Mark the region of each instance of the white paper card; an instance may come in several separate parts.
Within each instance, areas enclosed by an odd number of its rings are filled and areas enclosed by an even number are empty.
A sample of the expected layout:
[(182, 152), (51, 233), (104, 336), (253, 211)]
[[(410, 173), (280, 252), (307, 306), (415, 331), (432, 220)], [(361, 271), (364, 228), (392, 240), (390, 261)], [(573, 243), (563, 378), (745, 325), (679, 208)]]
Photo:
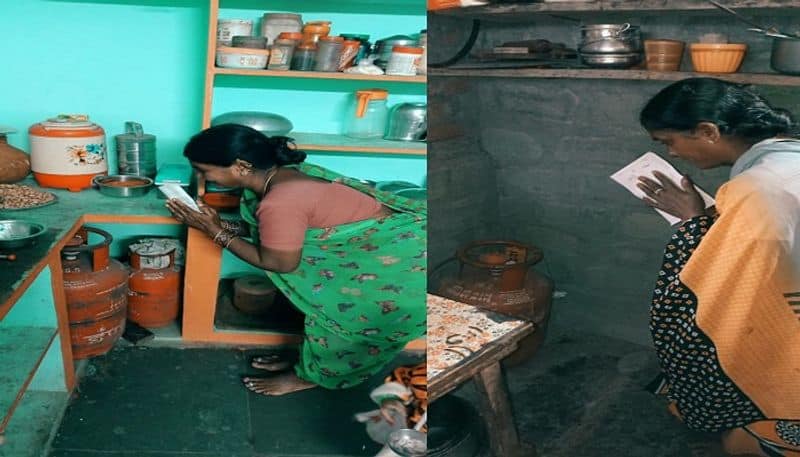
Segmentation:
[(165, 183), (158, 187), (165, 196), (170, 199), (177, 199), (195, 211), (200, 213), (200, 210), (197, 204), (185, 190), (177, 183)]
[[(658, 182), (653, 173), (655, 171), (661, 172), (679, 186), (683, 177), (669, 162), (652, 152), (647, 152), (635, 160), (612, 175), (610, 178), (620, 184), (631, 192), (637, 198), (641, 199), (646, 195), (637, 185), (640, 176), (648, 177)], [(713, 206), (716, 203), (712, 197), (696, 185), (695, 187), (706, 203), (706, 208)], [(681, 220), (659, 209), (653, 208), (660, 214), (672, 225), (677, 224)]]

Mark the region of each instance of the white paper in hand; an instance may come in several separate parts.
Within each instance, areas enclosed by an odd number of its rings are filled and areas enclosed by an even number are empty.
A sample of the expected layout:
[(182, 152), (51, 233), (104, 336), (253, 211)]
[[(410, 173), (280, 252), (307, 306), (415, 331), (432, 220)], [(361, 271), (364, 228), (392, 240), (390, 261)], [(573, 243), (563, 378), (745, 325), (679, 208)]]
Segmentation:
[[(647, 152), (623, 168), (611, 175), (611, 179), (617, 182), (627, 189), (637, 198), (641, 199), (646, 195), (637, 185), (640, 176), (648, 177), (658, 182), (658, 179), (654, 176), (653, 171), (659, 171), (680, 187), (683, 176), (668, 162), (653, 152)], [(716, 203), (712, 197), (696, 185), (695, 187), (704, 200), (707, 208), (712, 206)], [(654, 209), (659, 213), (672, 225), (680, 222), (680, 218), (674, 216), (659, 209)]]
[(200, 210), (197, 204), (185, 190), (177, 183), (165, 183), (158, 187), (165, 196), (170, 199), (177, 199), (195, 211), (200, 213)]

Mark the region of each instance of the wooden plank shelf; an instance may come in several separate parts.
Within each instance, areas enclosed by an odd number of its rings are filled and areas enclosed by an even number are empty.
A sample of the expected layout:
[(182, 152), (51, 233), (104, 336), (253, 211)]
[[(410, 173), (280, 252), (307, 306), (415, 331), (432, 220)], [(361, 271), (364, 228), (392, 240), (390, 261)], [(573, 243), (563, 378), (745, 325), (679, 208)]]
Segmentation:
[(43, 359), (58, 331), (55, 327), (31, 327), (27, 326), (15, 327), (9, 326), (0, 328), (0, 367), (3, 367), (0, 376), (0, 411), (5, 412), (5, 417), (0, 420), (0, 435), (4, 432), (12, 415)]
[(282, 70), (263, 70), (220, 68), (214, 67), (213, 71), (215, 75), (229, 75), (248, 76), (265, 77), (288, 78), (320, 79), (333, 80), (363, 81), (394, 82), (418, 84), (425, 84), (427, 81), (427, 77), (423, 75), (413, 76), (376, 75), (353, 74), (338, 72), (326, 72), (304, 71)]
[(446, 68), (442, 69), (430, 69), (429, 75), (434, 76), (480, 78), (508, 78), (571, 79), (597, 79), (632, 80), (675, 81), (691, 77), (713, 77), (733, 82), (746, 84), (786, 86), (800, 86), (800, 76), (794, 76), (779, 74), (763, 74), (741, 73), (716, 74), (687, 72), (661, 72), (642, 70), (577, 69), (530, 69), (526, 68), (506, 69), (471, 69)]
[[(515, 16), (520, 19), (527, 15), (572, 12), (578, 13), (585, 12), (642, 11), (691, 11), (714, 10), (718, 9), (714, 5), (704, 0), (596, 0), (594, 1), (574, 1), (493, 4), (488, 5), (440, 10), (434, 13), (444, 15), (483, 18), (489, 19)], [(800, 1), (794, 0), (727, 0), (724, 4), (735, 9), (755, 9), (800, 8)]]
[(423, 156), (427, 154), (427, 144), (423, 142), (390, 141), (381, 139), (357, 139), (335, 134), (291, 132), (286, 135), (295, 139), (296, 144), (299, 149), (311, 152), (342, 152), (376, 154), (416, 155)]

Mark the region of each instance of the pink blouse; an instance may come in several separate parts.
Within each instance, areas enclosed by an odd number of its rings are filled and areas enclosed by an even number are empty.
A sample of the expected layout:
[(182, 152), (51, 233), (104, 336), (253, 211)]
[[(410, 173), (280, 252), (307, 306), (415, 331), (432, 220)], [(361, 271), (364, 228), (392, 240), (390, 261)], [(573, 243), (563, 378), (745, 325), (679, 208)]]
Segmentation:
[(377, 217), (381, 214), (382, 205), (372, 197), (359, 191), (342, 184), (320, 181), (297, 180), (276, 184), (261, 201), (256, 211), (261, 245), (275, 250), (292, 251), (301, 250), (307, 229), (312, 228), (325, 228)]

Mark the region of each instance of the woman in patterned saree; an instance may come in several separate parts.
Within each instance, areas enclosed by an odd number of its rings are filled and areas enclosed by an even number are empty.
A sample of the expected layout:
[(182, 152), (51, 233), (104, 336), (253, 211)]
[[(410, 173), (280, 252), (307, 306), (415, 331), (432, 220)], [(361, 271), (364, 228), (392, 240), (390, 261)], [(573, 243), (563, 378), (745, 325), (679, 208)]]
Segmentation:
[(178, 220), (205, 232), (213, 241), (245, 261), (264, 270), (269, 278), (305, 317), (305, 339), (296, 356), (278, 353), (254, 359), (252, 366), (274, 372), (270, 377), (242, 379), (249, 390), (266, 395), (281, 395), (318, 386), (333, 389), (353, 387), (376, 374), (396, 356), (408, 342), (424, 334), (426, 321), (426, 203), (375, 190), (357, 181), (304, 162), (306, 154), (294, 148), (289, 137), (268, 137), (249, 127), (227, 124), (209, 128), (195, 135), (186, 145), (184, 153), (194, 168), (207, 179), (226, 186), (243, 188), (241, 213), (244, 225), (221, 221), (214, 209), (202, 205), (199, 214), (174, 199), (166, 204)]
[(662, 175), (639, 178), (646, 203), (683, 219), (667, 246), (652, 299), (650, 327), (663, 374), (651, 387), (670, 401), (670, 410), (692, 429), (722, 433), (723, 446), (730, 455), (800, 456), (800, 235), (800, 141), (790, 138), (795, 126), (789, 112), (771, 107), (765, 99), (743, 86), (709, 78), (693, 78), (673, 83), (654, 96), (640, 113), (640, 122), (653, 138), (667, 146), (668, 153), (702, 169), (731, 165), (730, 178), (717, 192), (715, 210), (708, 210), (687, 176), (677, 184)]

